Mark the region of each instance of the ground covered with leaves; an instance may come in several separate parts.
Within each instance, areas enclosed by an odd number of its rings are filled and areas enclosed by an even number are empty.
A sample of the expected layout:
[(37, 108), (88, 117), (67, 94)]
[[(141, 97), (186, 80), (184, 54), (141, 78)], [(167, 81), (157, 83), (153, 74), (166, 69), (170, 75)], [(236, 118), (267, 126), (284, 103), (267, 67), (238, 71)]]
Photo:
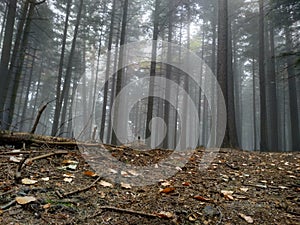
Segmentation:
[[(176, 174), (169, 178), (147, 186), (134, 186), (129, 183), (116, 184), (113, 180), (103, 178), (96, 173), (83, 158), (79, 150), (60, 150), (47, 147), (14, 149), (6, 146), (0, 148), (0, 224), (121, 224), (251, 224), (300, 224), (300, 182), (299, 178), (300, 170), (300, 153), (270, 153), (252, 152), (228, 149), (221, 149), (213, 161), (206, 170), (198, 170), (205, 149), (198, 149), (190, 158), (187, 164), (183, 167), (179, 168)], [(158, 163), (164, 157), (169, 157), (172, 152), (163, 150), (140, 151), (127, 147), (116, 147), (110, 146), (109, 149), (112, 156), (121, 161), (141, 166)], [(135, 172), (121, 171), (120, 176), (133, 176)]]

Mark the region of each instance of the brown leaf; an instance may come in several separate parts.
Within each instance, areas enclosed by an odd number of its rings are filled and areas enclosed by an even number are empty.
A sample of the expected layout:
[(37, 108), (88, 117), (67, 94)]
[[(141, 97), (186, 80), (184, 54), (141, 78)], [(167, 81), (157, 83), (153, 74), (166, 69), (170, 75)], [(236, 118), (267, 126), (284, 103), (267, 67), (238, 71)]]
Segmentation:
[(182, 185), (185, 186), (189, 186), (192, 185), (188, 182), (183, 182)]
[(173, 187), (168, 187), (164, 189), (162, 189), (158, 192), (162, 193), (166, 193), (167, 194), (175, 191), (175, 188)]
[(90, 177), (94, 177), (98, 175), (92, 171), (84, 171), (83, 174)]
[(27, 197), (17, 197), (14, 199), (18, 202), (17, 203), (22, 205), (27, 204), (31, 202), (33, 202), (37, 200), (35, 197), (29, 196), (25, 196)]
[(169, 212), (161, 211), (163, 212), (159, 212), (157, 215), (161, 218), (166, 219), (170, 219), (174, 217), (174, 214), (170, 212)]
[(252, 224), (254, 221), (252, 218), (252, 217), (246, 215), (241, 213), (239, 213), (239, 216), (245, 220), (247, 222)]
[(211, 200), (202, 196), (194, 196), (194, 198), (200, 201), (207, 202), (211, 201)]

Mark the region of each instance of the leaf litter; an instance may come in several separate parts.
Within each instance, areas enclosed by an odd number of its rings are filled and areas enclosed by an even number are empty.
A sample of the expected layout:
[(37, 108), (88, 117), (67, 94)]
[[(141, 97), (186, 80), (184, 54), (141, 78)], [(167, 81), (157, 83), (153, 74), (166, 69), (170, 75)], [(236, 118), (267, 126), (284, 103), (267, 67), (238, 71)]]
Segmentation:
[[(67, 154), (58, 156), (54, 155), (36, 160), (22, 168), (22, 183), (15, 183), (14, 177), (19, 161), (8, 157), (0, 157), (0, 224), (155, 224), (299, 224), (300, 218), (299, 200), (300, 186), (299, 178), (300, 170), (300, 153), (270, 153), (252, 152), (230, 149), (221, 149), (207, 170), (198, 170), (204, 149), (198, 149), (187, 164), (179, 170), (173, 177), (149, 186), (135, 187), (128, 183), (116, 184), (112, 181), (99, 177), (81, 156), (80, 152), (76, 150), (71, 151)], [(159, 150), (139, 151), (125, 147), (116, 147), (111, 146), (110, 151), (118, 160), (140, 166), (154, 164), (171, 155), (171, 151)], [(132, 177), (141, 176), (138, 171), (121, 171), (121, 176)], [(19, 160), (22, 156), (15, 153), (14, 149), (0, 147), (0, 153), (14, 152), (14, 156)], [(30, 157), (35, 157), (47, 153), (44, 149), (40, 149), (40, 154), (38, 150)], [(111, 169), (115, 173), (119, 172)]]

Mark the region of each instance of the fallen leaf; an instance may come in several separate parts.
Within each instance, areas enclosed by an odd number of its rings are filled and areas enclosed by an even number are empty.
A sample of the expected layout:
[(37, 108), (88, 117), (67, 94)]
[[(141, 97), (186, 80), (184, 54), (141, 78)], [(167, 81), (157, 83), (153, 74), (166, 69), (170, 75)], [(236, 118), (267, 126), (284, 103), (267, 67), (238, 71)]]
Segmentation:
[(98, 175), (92, 171), (85, 171), (83, 174), (90, 177), (94, 177)]
[(99, 184), (104, 187), (112, 187), (114, 186), (110, 183), (102, 180)]
[(211, 201), (211, 200), (202, 196), (194, 196), (194, 198), (200, 201), (207, 202)]
[(74, 180), (71, 178), (66, 178), (68, 177), (64, 178), (64, 181), (70, 183)]
[(235, 192), (231, 191), (221, 190), (221, 192), (223, 195), (225, 199), (230, 200), (234, 200), (233, 196), (231, 195)]
[(35, 197), (30, 196), (26, 196), (24, 197), (16, 197), (15, 199), (17, 203), (22, 205), (27, 204), (31, 202), (33, 202), (37, 200)]
[(29, 178), (25, 178), (23, 179), (22, 180), (22, 184), (29, 185), (31, 185), (36, 183), (39, 181), (28, 179)]
[(63, 174), (63, 177), (70, 178), (75, 178), (75, 175), (69, 173), (67, 174)]
[(78, 162), (73, 160), (63, 160), (62, 164), (78, 164)]
[(43, 204), (43, 209), (47, 209), (51, 207), (51, 204), (49, 203), (44, 205)]
[(167, 187), (169, 188), (162, 189), (158, 192), (162, 193), (166, 193), (167, 194), (175, 191), (175, 188), (173, 187)]
[(125, 189), (131, 189), (132, 188), (130, 184), (128, 184), (121, 182), (121, 187)]
[(221, 190), (221, 193), (224, 195), (232, 195), (234, 192), (233, 191)]
[(100, 196), (100, 198), (104, 199), (106, 196), (104, 192), (102, 191), (98, 192), (98, 193)]
[(198, 217), (197, 216), (196, 214), (192, 214), (188, 217), (189, 221), (194, 222), (196, 221)]
[(188, 182), (183, 182), (182, 185), (185, 186), (189, 186), (192, 185)]
[(11, 156), (9, 160), (12, 162), (19, 163), (22, 159), (23, 158), (19, 157)]
[(241, 191), (246, 192), (250, 189), (248, 188), (240, 188)]
[(166, 182), (161, 183), (161, 186), (166, 187), (171, 185), (172, 184), (168, 181), (164, 181)]
[(162, 211), (157, 214), (160, 218), (166, 219), (170, 219), (174, 217), (174, 214), (170, 212), (169, 212)]
[(128, 173), (133, 176), (135, 177), (139, 175), (136, 171), (132, 170), (129, 170)]
[(239, 213), (239, 216), (245, 220), (247, 222), (252, 224), (254, 221), (252, 218), (252, 217), (246, 215), (241, 213)]

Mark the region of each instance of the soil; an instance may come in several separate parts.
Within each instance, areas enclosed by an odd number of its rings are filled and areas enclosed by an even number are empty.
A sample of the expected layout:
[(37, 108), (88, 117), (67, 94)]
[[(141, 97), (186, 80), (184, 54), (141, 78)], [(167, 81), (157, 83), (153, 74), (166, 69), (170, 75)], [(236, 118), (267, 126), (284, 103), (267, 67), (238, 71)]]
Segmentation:
[[(79, 150), (61, 150), (45, 147), (22, 149), (18, 152), (11, 147), (3, 146), (0, 151), (0, 224), (110, 224), (114, 225), (121, 224), (220, 224), (300, 224), (300, 182), (299, 178), (300, 170), (300, 153), (269, 153), (253, 152), (231, 149), (220, 149), (213, 161), (209, 165), (207, 169), (199, 169), (205, 150), (201, 148), (196, 150), (183, 167), (176, 167), (177, 171), (173, 176), (150, 185), (144, 186), (136, 186), (128, 184), (119, 184), (108, 178), (104, 178), (96, 173), (82, 156)], [(114, 147), (110, 145), (109, 150), (111, 155), (120, 161), (134, 165), (142, 166), (151, 165), (155, 167), (161, 160), (167, 157), (172, 157), (172, 152), (164, 150), (135, 150), (129, 146)], [(125, 171), (115, 171), (120, 177), (133, 175)]]

